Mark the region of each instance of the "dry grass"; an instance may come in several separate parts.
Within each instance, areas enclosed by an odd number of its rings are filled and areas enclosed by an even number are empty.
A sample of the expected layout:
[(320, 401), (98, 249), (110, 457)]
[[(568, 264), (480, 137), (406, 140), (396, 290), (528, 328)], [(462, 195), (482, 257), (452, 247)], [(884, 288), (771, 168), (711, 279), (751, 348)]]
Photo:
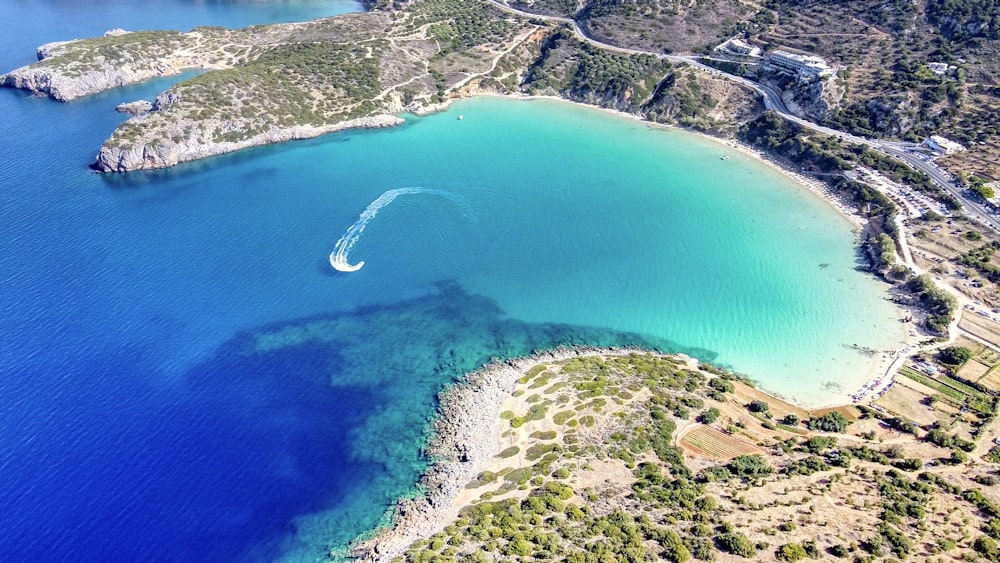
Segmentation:
[(838, 412), (850, 421), (854, 421), (860, 419), (862, 415), (861, 411), (854, 405), (844, 405), (835, 407), (815, 410), (811, 412), (812, 416), (820, 417), (832, 412)]
[(977, 382), (985, 376), (992, 366), (988, 366), (974, 359), (967, 362), (957, 373), (958, 377), (967, 381)]
[[(997, 238), (990, 231), (981, 229), (965, 219), (953, 219), (949, 221), (914, 221), (909, 224), (914, 234), (908, 238), (917, 265), (927, 270), (943, 276), (950, 285), (973, 299), (981, 302), (990, 307), (1000, 307), (1000, 286), (981, 278), (981, 287), (974, 287), (964, 275), (968, 267), (958, 262), (958, 256)], [(978, 241), (969, 240), (966, 235), (970, 230), (982, 234), (982, 240)]]
[(979, 384), (994, 391), (1000, 392), (1000, 370), (994, 370), (978, 381)]
[(768, 403), (771, 412), (775, 418), (779, 419), (789, 414), (794, 414), (801, 419), (807, 419), (811, 416), (809, 411), (800, 407), (791, 404), (779, 398), (745, 384), (738, 382), (734, 382), (735, 388), (735, 397), (744, 405), (749, 403), (754, 400), (761, 400)]
[(597, 36), (619, 45), (658, 51), (683, 52), (717, 44), (730, 33), (737, 22), (751, 19), (759, 10), (759, 2), (735, 0), (657, 0), (638, 6), (630, 2), (592, 2), (603, 6), (582, 12), (585, 25)]
[(932, 410), (922, 402), (934, 395), (935, 391), (917, 383), (903, 376), (899, 376), (897, 380), (898, 384), (893, 386), (891, 390), (878, 399), (877, 404), (887, 410), (923, 425), (935, 422), (938, 418)]

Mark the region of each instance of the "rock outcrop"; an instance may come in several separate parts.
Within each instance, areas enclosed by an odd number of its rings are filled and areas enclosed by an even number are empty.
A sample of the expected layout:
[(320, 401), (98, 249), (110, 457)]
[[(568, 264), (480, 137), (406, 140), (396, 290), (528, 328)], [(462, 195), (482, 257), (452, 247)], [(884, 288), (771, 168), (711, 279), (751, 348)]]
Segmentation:
[(163, 168), (186, 162), (223, 154), (247, 148), (301, 139), (306, 139), (337, 131), (354, 128), (381, 128), (394, 126), (404, 122), (401, 118), (391, 115), (374, 115), (323, 126), (298, 126), (274, 130), (237, 141), (208, 141), (197, 138), (182, 138), (166, 136), (153, 142), (130, 145), (105, 144), (100, 150), (93, 168), (101, 172), (122, 172)]
[(225, 51), (226, 44), (243, 40), (248, 32), (241, 30), (227, 30), (220, 28), (198, 28), (192, 32), (160, 31), (128, 32), (116, 29), (96, 38), (48, 43), (37, 48), (36, 52), (39, 62), (0, 75), (0, 86), (23, 89), (61, 101), (67, 101), (126, 85), (139, 83), (154, 78), (179, 74), (185, 69), (224, 68), (234, 65), (236, 55)]
[(761, 82), (771, 86), (780, 91), (782, 100), (790, 112), (799, 117), (810, 120), (822, 122), (830, 113), (838, 108), (845, 94), (845, 90), (838, 82), (837, 77), (817, 78), (806, 80), (787, 79), (787, 77), (762, 74)]
[(919, 100), (914, 100), (909, 94), (890, 98), (881, 97), (868, 100), (864, 104), (875, 130), (897, 136), (903, 135), (910, 131), (917, 123), (917, 113), (919, 109)]
[(121, 103), (115, 108), (117, 112), (126, 113), (133, 115), (141, 115), (149, 112), (154, 109), (154, 104), (146, 100), (137, 100), (137, 101)]

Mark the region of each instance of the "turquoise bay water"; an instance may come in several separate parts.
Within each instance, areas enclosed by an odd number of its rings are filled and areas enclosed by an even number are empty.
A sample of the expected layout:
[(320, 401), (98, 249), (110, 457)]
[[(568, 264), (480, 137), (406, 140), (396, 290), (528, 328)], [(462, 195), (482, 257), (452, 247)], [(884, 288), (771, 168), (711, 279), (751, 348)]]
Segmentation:
[[(824, 203), (768, 168), (707, 140), (556, 102), (476, 99), (389, 131), (359, 131), (245, 152), (157, 172), (102, 177), (86, 169), (100, 143), (122, 118), (111, 109), (120, 101), (152, 96), (169, 83), (161, 82), (64, 104), (0, 90), (0, 113), (9, 135), (0, 144), (0, 385), (6, 404), (0, 412), (0, 527), (2, 560), (314, 560), (374, 525), (393, 500), (410, 489), (424, 466), (419, 448), (440, 387), (487, 361), (559, 344), (634, 344), (688, 353), (747, 372), (768, 388), (816, 404), (837, 395), (827, 381), (849, 390), (860, 382), (869, 360), (844, 346), (892, 347), (903, 335), (882, 286), (858, 272), (850, 226)], [(148, 2), (142, 10), (127, 2), (88, 3), (0, 1), (3, 69), (26, 63), (37, 43), (121, 27), (132, 29), (156, 24), (183, 29), (206, 23), (245, 23), (265, 12), (325, 15), (357, 5), (333, 2), (241, 3)], [(363, 269), (346, 275), (330, 268), (327, 255), (364, 209), (387, 190), (418, 186), (451, 194), (409, 193), (381, 209), (350, 250), (350, 264), (366, 261)], [(26, 25), (11, 25), (20, 9), (31, 12)]]

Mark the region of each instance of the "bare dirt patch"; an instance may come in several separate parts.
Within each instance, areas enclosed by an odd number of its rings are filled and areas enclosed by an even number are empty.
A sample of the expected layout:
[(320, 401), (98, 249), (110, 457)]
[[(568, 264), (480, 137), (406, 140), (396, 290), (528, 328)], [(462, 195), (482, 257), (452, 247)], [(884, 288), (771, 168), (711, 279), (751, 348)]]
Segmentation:
[(1000, 324), (976, 314), (963, 314), (958, 327), (966, 331), (1000, 349)]

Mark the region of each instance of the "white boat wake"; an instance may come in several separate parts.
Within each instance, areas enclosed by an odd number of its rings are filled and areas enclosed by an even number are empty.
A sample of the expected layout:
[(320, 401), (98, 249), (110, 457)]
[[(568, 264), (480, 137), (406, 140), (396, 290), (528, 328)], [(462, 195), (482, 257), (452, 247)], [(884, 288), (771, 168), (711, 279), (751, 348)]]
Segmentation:
[(419, 194), (427, 193), (441, 196), (451, 199), (457, 199), (454, 195), (445, 191), (416, 187), (394, 189), (386, 191), (368, 205), (354, 224), (349, 227), (336, 243), (334, 251), (330, 254), (329, 259), (331, 266), (336, 270), (343, 272), (354, 272), (360, 270), (366, 262), (362, 261), (352, 265), (348, 261), (348, 254), (360, 238), (367, 224), (377, 215), (380, 210), (388, 205), (398, 197), (402, 195)]

